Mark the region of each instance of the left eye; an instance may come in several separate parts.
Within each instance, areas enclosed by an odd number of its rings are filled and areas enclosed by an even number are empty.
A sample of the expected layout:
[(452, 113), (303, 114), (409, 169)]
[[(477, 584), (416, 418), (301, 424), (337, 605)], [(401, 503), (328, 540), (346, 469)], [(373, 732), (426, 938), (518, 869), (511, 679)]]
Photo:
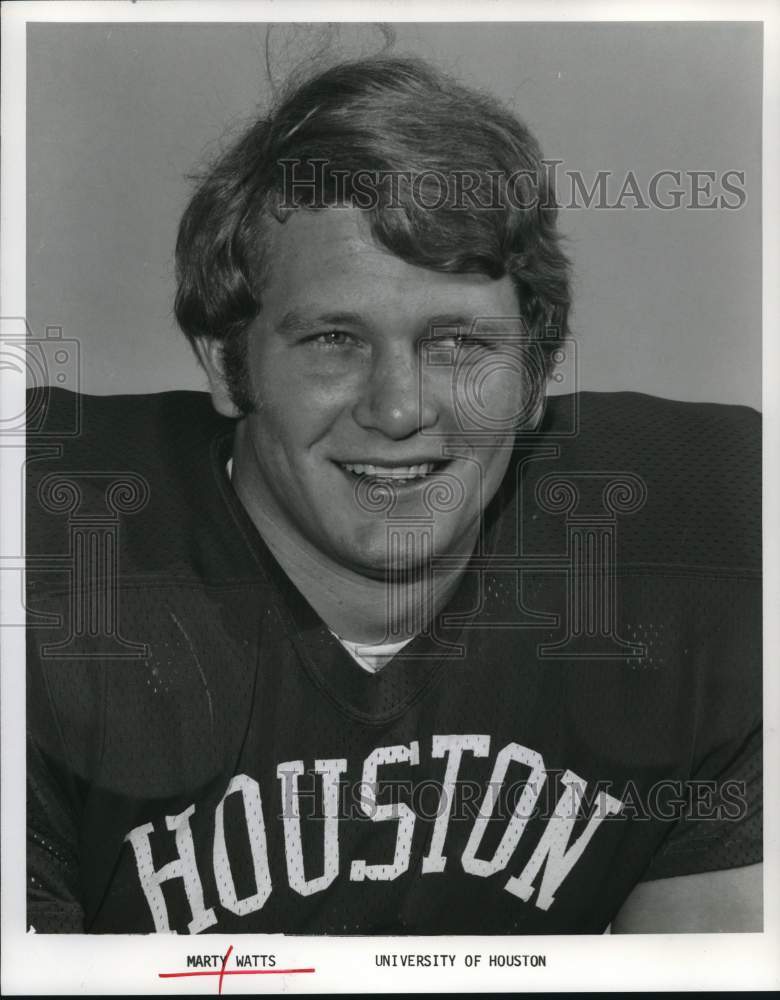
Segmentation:
[(452, 335), (444, 337), (436, 338), (436, 343), (454, 347), (457, 349), (473, 349), (477, 348), (490, 349), (494, 346), (491, 342), (485, 339), (464, 334), (462, 335)]
[(344, 346), (354, 343), (354, 337), (350, 334), (344, 331), (338, 330), (330, 330), (318, 334), (310, 338), (311, 341), (329, 347), (335, 347)]

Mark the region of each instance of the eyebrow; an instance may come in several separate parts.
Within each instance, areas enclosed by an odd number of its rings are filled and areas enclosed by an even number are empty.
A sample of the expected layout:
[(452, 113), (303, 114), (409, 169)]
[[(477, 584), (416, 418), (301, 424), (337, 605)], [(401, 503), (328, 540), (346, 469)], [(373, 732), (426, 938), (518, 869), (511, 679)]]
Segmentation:
[(432, 331), (439, 328), (470, 328), (476, 321), (477, 317), (472, 316), (468, 317), (460, 314), (454, 315), (445, 314), (435, 316), (429, 319), (427, 326)]
[(312, 317), (307, 317), (294, 310), (287, 311), (276, 326), (277, 332), (289, 336), (308, 332), (315, 328), (325, 325), (337, 325), (366, 326), (365, 320), (356, 312), (328, 312)]

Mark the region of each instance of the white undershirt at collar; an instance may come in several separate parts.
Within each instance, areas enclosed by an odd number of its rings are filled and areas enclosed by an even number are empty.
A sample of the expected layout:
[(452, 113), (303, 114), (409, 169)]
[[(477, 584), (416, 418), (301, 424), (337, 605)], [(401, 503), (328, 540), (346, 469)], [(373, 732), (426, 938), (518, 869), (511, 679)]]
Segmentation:
[(358, 664), (370, 673), (376, 673), (404, 647), (412, 640), (406, 639), (393, 643), (371, 644), (350, 641), (338, 636), (334, 631), (330, 630)]

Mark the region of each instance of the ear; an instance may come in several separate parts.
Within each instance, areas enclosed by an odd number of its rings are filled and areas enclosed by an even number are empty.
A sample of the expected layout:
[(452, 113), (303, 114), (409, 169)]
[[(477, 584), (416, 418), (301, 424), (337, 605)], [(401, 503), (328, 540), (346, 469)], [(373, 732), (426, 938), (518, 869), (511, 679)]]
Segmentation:
[(194, 347), (197, 356), (207, 374), (213, 404), (218, 413), (224, 416), (234, 418), (242, 416), (241, 412), (231, 399), (224, 372), (221, 343), (213, 338), (205, 337), (195, 338)]

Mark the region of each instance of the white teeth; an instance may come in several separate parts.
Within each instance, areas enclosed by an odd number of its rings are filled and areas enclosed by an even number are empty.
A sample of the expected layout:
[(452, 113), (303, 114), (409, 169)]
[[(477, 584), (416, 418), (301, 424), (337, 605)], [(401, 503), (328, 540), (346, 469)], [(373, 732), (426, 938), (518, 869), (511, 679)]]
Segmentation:
[(405, 480), (422, 477), (431, 473), (435, 467), (435, 463), (424, 463), (406, 466), (385, 467), (359, 463), (354, 464), (344, 463), (343, 467), (348, 471), (356, 475), (363, 475), (392, 480)]

